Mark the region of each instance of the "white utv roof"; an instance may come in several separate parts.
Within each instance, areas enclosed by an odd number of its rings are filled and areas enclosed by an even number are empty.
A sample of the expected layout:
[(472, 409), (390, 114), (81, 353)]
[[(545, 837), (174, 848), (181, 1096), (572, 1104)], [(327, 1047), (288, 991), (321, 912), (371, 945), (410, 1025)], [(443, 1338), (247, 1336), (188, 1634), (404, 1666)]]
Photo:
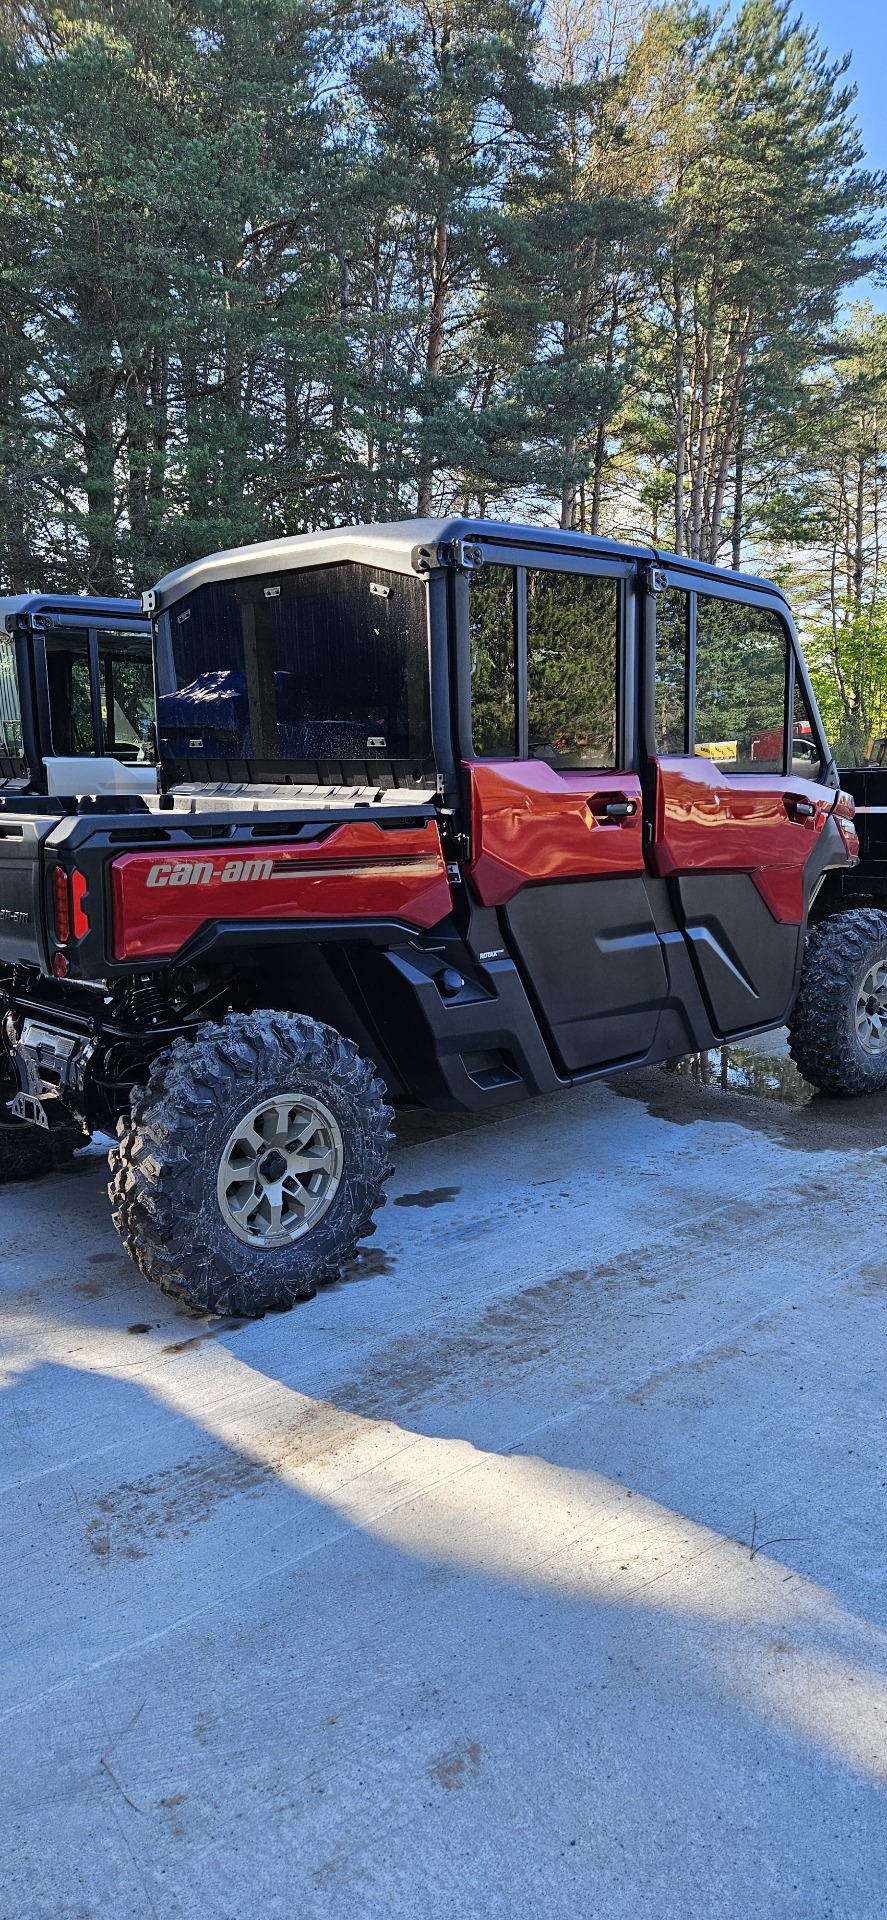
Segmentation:
[[(722, 582), (731, 575), (716, 565), (663, 552), (645, 543), (622, 543), (569, 530), (452, 515), (444, 518), (416, 518), (398, 522), (344, 526), (251, 544), (216, 552), (170, 572), (141, 598), (145, 613), (156, 613), (210, 582), (351, 562), (409, 575), (424, 570), (417, 558), (418, 548), (434, 548), (457, 540), (560, 553), (649, 561)], [(746, 573), (732, 575), (738, 588), (764, 589), (784, 600), (782, 590), (771, 582)]]
[(409, 575), (415, 574), (414, 551), (420, 545), (454, 537), (465, 523), (452, 520), (419, 519), (397, 523), (340, 527), (257, 543), (214, 553), (168, 573), (155, 587), (153, 605), (148, 594), (142, 597), (147, 611), (160, 610), (199, 587), (219, 579), (228, 579), (354, 561)]
[(3, 630), (7, 616), (45, 611), (82, 619), (93, 618), (98, 625), (119, 619), (141, 622), (144, 616), (139, 600), (128, 597), (62, 594), (32, 592), (10, 596), (0, 596), (0, 631)]
[(543, 527), (451, 516), (444, 518), (418, 518), (399, 522), (345, 526), (262, 542), (217, 552), (168, 573), (142, 601), (147, 612), (159, 611), (203, 585), (216, 581), (352, 561), (411, 576), (417, 572), (417, 548), (431, 548), (457, 539), (507, 543), (525, 548), (529, 546), (618, 555), (634, 553), (650, 558), (650, 550)]

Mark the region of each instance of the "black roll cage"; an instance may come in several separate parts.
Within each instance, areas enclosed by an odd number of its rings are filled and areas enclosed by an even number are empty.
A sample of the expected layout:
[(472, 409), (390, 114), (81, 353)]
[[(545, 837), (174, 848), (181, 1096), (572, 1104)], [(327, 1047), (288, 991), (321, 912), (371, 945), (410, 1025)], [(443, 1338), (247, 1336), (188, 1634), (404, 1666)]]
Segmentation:
[[(442, 578), (447, 581), (450, 679), (455, 698), (435, 682), (435, 664), (442, 652), (440, 613), (431, 612), (432, 728), (436, 759), (447, 786), (457, 786), (460, 764), (478, 758), (472, 743), (469, 597), (471, 576), (480, 565), (508, 565), (517, 569), (515, 603), (517, 753), (496, 758), (526, 761), (526, 573), (529, 568), (589, 574), (620, 581), (617, 662), (617, 767), (641, 772), (655, 756), (655, 662), (656, 608), (658, 593), (671, 586), (687, 593), (689, 628), (686, 654), (685, 753), (694, 754), (689, 732), (695, 707), (696, 612), (699, 593), (776, 612), (787, 635), (783, 776), (791, 774), (791, 739), (795, 684), (802, 688), (821, 759), (821, 779), (839, 784), (789, 605), (779, 589), (767, 582), (681, 557), (620, 548), (613, 544), (545, 530), (537, 545), (527, 528), (523, 540), (503, 538), (493, 523), (466, 522), (471, 541), (453, 543), (440, 573), (429, 573), (429, 606)], [(446, 740), (435, 719), (441, 700), (450, 723)], [(466, 563), (465, 548), (476, 557)]]

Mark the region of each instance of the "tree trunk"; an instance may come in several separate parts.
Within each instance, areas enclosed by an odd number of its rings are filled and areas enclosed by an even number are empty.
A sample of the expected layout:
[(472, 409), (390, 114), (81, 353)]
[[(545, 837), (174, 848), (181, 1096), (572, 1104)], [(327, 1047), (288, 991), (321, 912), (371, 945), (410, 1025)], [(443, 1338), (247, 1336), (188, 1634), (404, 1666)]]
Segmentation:
[(147, 404), (148, 379), (143, 368), (139, 367), (130, 371), (126, 386), (126, 491), (131, 550), (131, 567), (133, 579), (141, 581), (148, 573), (148, 474), (150, 425)]
[(162, 529), (165, 516), (165, 492), (169, 423), (168, 399), (169, 395), (169, 354), (167, 349), (157, 347), (153, 352), (150, 385), (151, 409), (151, 445), (147, 483), (148, 518), (147, 537), (151, 562), (149, 571), (154, 572), (155, 539)]
[(706, 337), (705, 353), (699, 403), (699, 422), (696, 446), (691, 450), (692, 474), (688, 540), (688, 550), (691, 557), (701, 558), (703, 515), (703, 500), (709, 457), (709, 439), (712, 397), (714, 381), (714, 323), (711, 321)]
[(19, 594), (38, 582), (31, 577), (31, 564), (27, 531), (27, 481), (26, 458), (27, 438), (24, 430), (23, 383), (20, 368), (26, 354), (24, 328), (11, 314), (6, 319), (6, 339), (0, 338), (0, 428), (3, 443), (0, 455), (0, 582), (8, 590)]
[(83, 410), (84, 430), (84, 486), (87, 502), (87, 585), (94, 594), (113, 595), (118, 587), (115, 572), (115, 458), (114, 410), (117, 382), (116, 369), (111, 365), (109, 352), (106, 364), (98, 368), (86, 381)]
[[(436, 216), (433, 243), (432, 292), (425, 366), (426, 375), (432, 380), (439, 375), (442, 361), (448, 285), (448, 225), (446, 215), (440, 210)], [(426, 447), (420, 453), (417, 496), (417, 510), (419, 517), (428, 517), (431, 512), (435, 463), (430, 450)]]
[[(599, 420), (595, 438), (593, 458), (593, 486), (589, 532), (594, 536), (599, 534), (602, 502), (602, 491), (606, 452), (606, 421), (602, 413)], [(607, 344), (604, 365), (608, 375), (612, 373), (615, 357), (619, 310), (617, 292), (615, 286), (610, 311)], [(584, 501), (583, 497), (583, 532), (585, 528)]]
[(740, 426), (735, 455), (734, 506), (731, 548), (731, 563), (733, 570), (738, 571), (741, 567), (741, 557), (744, 499), (744, 442), (743, 431)]
[[(577, 489), (575, 482), (571, 481), (562, 487), (560, 513), (560, 527), (565, 530), (571, 530), (575, 524)], [(565, 443), (564, 452), (571, 460), (575, 457), (576, 441), (574, 436), (570, 436)]]
[[(716, 468), (716, 477), (707, 508), (707, 556), (712, 563), (717, 563), (731, 460), (736, 465), (737, 457), (742, 465), (741, 451), (745, 425), (743, 407), (747, 364), (750, 341), (748, 337), (743, 337), (733, 375), (732, 388), (726, 420), (722, 422), (720, 405), (712, 445), (712, 466)], [(714, 460), (714, 449), (719, 439), (720, 443), (717, 461)]]
[(863, 596), (864, 568), (864, 517), (865, 495), (865, 453), (860, 444), (858, 464), (854, 520), (853, 597), (857, 613), (861, 612)]
[(679, 283), (675, 280), (674, 291), (675, 339), (674, 355), (675, 375), (675, 481), (674, 508), (675, 534), (674, 550), (677, 555), (684, 553), (686, 450), (686, 428), (684, 414), (684, 396), (686, 375), (683, 339), (683, 319), (681, 293)]

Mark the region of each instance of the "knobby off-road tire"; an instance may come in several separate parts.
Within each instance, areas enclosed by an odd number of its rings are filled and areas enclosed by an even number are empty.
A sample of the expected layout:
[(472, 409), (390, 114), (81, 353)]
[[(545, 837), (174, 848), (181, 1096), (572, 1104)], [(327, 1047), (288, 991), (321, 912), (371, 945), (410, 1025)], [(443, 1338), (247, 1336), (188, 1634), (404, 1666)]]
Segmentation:
[(887, 913), (865, 908), (838, 914), (815, 926), (809, 934), (799, 993), (789, 1023), (790, 1054), (806, 1080), (823, 1091), (848, 1096), (872, 1093), (887, 1087)]
[(85, 1145), (87, 1135), (75, 1124), (62, 1123), (48, 1131), (33, 1124), (15, 1119), (4, 1109), (0, 1114), (0, 1184), (31, 1179), (68, 1165), (76, 1148)]
[[(204, 1024), (192, 1042), (181, 1037), (153, 1067), (146, 1087), (133, 1091), (131, 1115), (118, 1123), (118, 1144), (110, 1155), (113, 1220), (125, 1246), (146, 1277), (199, 1310), (251, 1318), (291, 1306), (337, 1276), (362, 1239), (374, 1231), (373, 1215), (384, 1199), (392, 1139), (385, 1086), (353, 1043), (328, 1026), (302, 1016), (270, 1011), (229, 1015), (219, 1024)], [(282, 1171), (301, 1162), (302, 1175)]]

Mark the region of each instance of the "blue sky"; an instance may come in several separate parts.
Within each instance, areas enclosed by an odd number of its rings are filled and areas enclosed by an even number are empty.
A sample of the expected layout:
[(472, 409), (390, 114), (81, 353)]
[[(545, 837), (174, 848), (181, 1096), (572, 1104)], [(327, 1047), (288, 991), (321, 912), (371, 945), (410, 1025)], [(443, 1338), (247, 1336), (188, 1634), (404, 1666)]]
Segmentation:
[[(821, 39), (831, 55), (836, 58), (849, 51), (852, 56), (849, 77), (857, 87), (856, 115), (863, 136), (869, 163), (874, 168), (887, 171), (887, 0), (800, 0), (798, 10), (806, 21), (819, 29)], [(887, 288), (864, 284), (853, 291), (851, 298), (870, 297), (876, 305), (887, 311)]]

